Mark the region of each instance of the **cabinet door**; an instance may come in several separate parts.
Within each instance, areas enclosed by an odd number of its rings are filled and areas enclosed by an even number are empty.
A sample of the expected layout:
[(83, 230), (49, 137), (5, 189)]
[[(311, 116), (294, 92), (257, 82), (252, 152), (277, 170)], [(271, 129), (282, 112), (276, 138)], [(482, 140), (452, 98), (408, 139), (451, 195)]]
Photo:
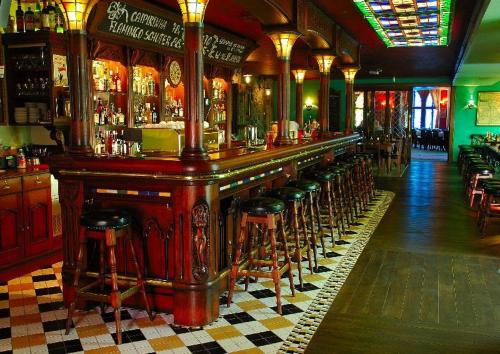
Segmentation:
[(48, 188), (24, 191), (23, 201), (25, 225), (26, 249), (27, 255), (32, 256), (49, 250), (53, 247), (52, 222), (52, 209), (50, 191)]
[(14, 193), (11, 194), (0, 196), (0, 267), (22, 259), (23, 253), (24, 240), (22, 210), (22, 200), (21, 193)]

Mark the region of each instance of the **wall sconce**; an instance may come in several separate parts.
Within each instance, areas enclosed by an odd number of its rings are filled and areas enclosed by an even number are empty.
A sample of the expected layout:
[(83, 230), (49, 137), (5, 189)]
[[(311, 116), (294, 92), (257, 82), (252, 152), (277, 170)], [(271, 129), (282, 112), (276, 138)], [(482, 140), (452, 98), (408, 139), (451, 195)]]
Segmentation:
[(243, 75), (244, 79), (244, 81), (247, 85), (250, 84), (252, 76), (253, 75), (248, 74), (244, 74), (246, 75)]
[(272, 88), (265, 88), (265, 94), (266, 96), (270, 96), (272, 92), (271, 89)]
[(473, 109), (477, 108), (477, 107), (474, 100), (472, 93), (471, 95), (467, 105), (466, 106), (467, 109)]
[(202, 23), (204, 16), (206, 7), (208, 4), (208, 0), (177, 0), (181, 10), (183, 21), (185, 23)]
[(312, 99), (311, 98), (307, 98), (305, 101), (305, 107), (309, 112), (312, 109), (313, 105)]
[(64, 8), (66, 14), (67, 26), (69, 30), (73, 30), (80, 31), (85, 29), (84, 13), (85, 13), (89, 0), (62, 0), (61, 2)]

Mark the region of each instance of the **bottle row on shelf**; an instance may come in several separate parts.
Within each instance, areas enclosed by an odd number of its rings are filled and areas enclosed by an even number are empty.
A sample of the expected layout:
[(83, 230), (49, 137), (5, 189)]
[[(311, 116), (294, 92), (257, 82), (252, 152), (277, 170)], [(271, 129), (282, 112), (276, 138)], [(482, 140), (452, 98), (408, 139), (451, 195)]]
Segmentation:
[(115, 71), (111, 70), (104, 62), (95, 61), (93, 65), (93, 79), (94, 89), (97, 91), (108, 92), (106, 91), (117, 92), (123, 92), (122, 80), (120, 76), (120, 71), (117, 65)]
[(111, 103), (102, 100), (100, 96), (97, 99), (96, 108), (94, 112), (94, 123), (97, 125), (119, 125), (126, 126), (126, 118), (120, 107), (115, 107), (115, 104), (111, 102)]
[(123, 130), (117, 130), (105, 131), (97, 130), (94, 141), (94, 152), (99, 155), (131, 156), (134, 156), (141, 152), (141, 147), (139, 143), (125, 140)]
[(62, 12), (57, 3), (54, 7), (51, 0), (47, 1), (43, 0), (43, 7), (41, 6), (39, 1), (33, 2), (28, 1), (26, 10), (23, 10), (21, 0), (18, 0), (17, 10), (15, 12), (15, 19), (10, 15), (9, 21), (8, 32), (14, 33), (33, 32), (40, 30), (51, 31), (59, 33), (64, 33), (64, 17)]

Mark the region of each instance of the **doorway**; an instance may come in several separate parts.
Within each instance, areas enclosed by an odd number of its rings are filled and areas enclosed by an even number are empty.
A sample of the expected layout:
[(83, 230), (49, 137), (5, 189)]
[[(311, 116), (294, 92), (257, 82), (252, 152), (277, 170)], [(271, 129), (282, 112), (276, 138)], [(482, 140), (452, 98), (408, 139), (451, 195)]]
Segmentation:
[(450, 89), (447, 87), (414, 87), (412, 91), (412, 115), (411, 124), (412, 146), (412, 159), (447, 161), (450, 135), (449, 130), (449, 97)]

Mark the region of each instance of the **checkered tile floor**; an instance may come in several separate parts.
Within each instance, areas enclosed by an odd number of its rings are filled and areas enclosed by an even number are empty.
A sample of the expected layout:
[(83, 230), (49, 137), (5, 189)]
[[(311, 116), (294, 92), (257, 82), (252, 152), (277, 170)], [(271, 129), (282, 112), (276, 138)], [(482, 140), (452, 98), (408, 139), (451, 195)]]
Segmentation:
[[(156, 315), (154, 322), (149, 321), (145, 312), (128, 308), (122, 310), (123, 345), (116, 346), (114, 318), (109, 307), (103, 315), (98, 309), (87, 312), (78, 312), (75, 316), (75, 327), (68, 336), (64, 334), (65, 321), (67, 313), (62, 301), (61, 284), (61, 262), (0, 285), (0, 353), (152, 353), (255, 353), (302, 352), (323, 317), (318, 315), (326, 312), (366, 243), (392, 200), (392, 193), (381, 191), (378, 196), (371, 204), (370, 208), (342, 241), (338, 241), (333, 249), (329, 243), (327, 258), (320, 257), (318, 272), (311, 274), (304, 258), (304, 289), (296, 285), (296, 297), (291, 297), (287, 278), (282, 280), (282, 293), (283, 315), (277, 314), (273, 282), (267, 279), (250, 284), (248, 292), (243, 291), (243, 285), (238, 285), (230, 308), (226, 308), (226, 296), (221, 297), (220, 317), (217, 321), (201, 329), (191, 329), (172, 326), (173, 319), (172, 315), (160, 313)], [(309, 320), (308, 315), (313, 312), (315, 319)], [(296, 284), (298, 279), (295, 273)]]

